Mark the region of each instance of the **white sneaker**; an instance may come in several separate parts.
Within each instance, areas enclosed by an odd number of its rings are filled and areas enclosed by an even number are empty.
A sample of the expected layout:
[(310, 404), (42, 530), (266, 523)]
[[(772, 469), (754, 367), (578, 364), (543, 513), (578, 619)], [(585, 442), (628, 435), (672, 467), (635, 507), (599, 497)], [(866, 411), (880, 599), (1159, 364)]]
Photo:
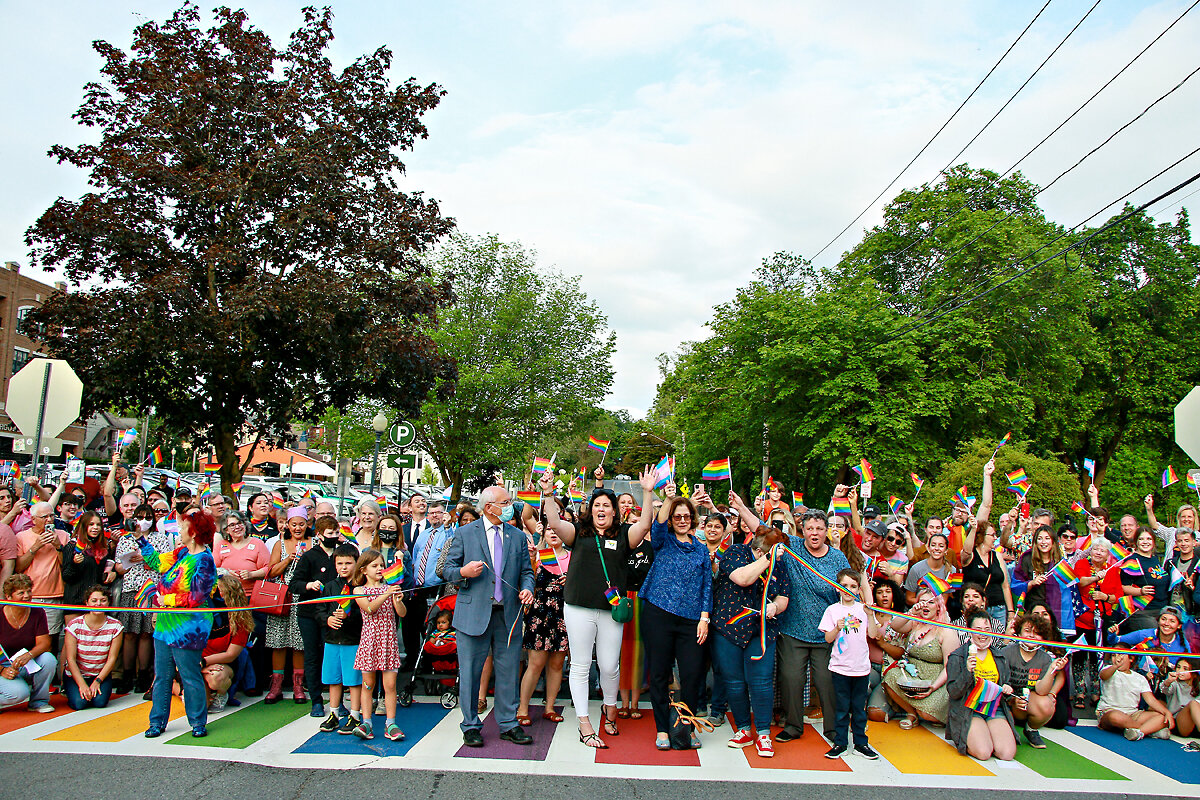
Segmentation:
[(1144, 738), (1144, 733), (1138, 729), (1134, 728), (1128, 728), (1124, 730), (1124, 736), (1127, 740), (1134, 741), (1140, 740)]
[(774, 756), (774, 751), (773, 744), (769, 735), (759, 735), (756, 740), (755, 744), (757, 755), (764, 758), (770, 758)]
[(212, 702), (208, 707), (209, 712), (218, 712), (223, 711), (226, 707), (228, 699), (228, 693), (214, 694)]
[(380, 698), (375, 701), (374, 708), (373, 712), (375, 715), (386, 716), (386, 710), (384, 698)]
[(1151, 738), (1160, 739), (1170, 739), (1171, 737), (1170, 731), (1167, 727), (1155, 732), (1151, 736)]

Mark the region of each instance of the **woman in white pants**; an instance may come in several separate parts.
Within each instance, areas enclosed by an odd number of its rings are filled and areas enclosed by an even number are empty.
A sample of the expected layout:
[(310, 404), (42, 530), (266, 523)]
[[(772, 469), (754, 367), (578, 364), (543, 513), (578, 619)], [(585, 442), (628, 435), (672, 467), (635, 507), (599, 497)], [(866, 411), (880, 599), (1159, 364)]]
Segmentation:
[[(607, 597), (625, 597), (625, 567), (629, 552), (640, 545), (650, 528), (653, 513), (643, 513), (635, 524), (618, 523), (616, 494), (610, 489), (595, 489), (578, 525), (563, 521), (552, 491), (551, 477), (547, 471), (540, 481), (548, 524), (572, 552), (564, 593), (564, 618), (568, 636), (570, 659), (569, 685), (579, 725), (580, 742), (594, 748), (607, 748), (590, 723), (588, 704), (588, 677), (594, 646), (603, 696), (604, 730), (607, 735), (617, 735), (617, 707), (620, 654), (623, 626), (612, 618), (612, 606)], [(644, 508), (649, 509), (653, 499), (654, 476), (648, 468), (640, 477)]]

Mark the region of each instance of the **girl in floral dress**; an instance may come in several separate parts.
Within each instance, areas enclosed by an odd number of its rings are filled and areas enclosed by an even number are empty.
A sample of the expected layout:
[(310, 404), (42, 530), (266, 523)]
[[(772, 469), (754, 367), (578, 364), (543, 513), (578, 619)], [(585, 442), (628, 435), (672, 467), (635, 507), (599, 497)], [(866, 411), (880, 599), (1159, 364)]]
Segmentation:
[[(374, 691), (375, 671), (382, 671), (386, 714), (385, 723), (385, 737), (392, 741), (401, 741), (405, 736), (396, 723), (396, 680), (401, 661), (396, 637), (397, 617), (403, 617), (406, 611), (399, 584), (389, 585), (383, 581), (384, 563), (382, 555), (378, 550), (367, 548), (361, 555), (356, 565), (353, 577), (356, 599), (363, 618), (361, 639), (353, 667), (362, 672), (362, 695), (369, 698)], [(366, 739), (373, 738), (372, 722), (365, 719), (363, 725), (355, 729), (355, 734)]]

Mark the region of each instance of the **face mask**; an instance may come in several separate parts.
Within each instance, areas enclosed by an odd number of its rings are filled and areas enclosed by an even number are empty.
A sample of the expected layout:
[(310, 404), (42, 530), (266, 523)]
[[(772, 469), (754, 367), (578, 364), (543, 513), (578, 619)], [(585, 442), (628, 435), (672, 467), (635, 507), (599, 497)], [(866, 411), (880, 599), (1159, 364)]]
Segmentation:
[(512, 521), (514, 514), (514, 507), (511, 505), (505, 506), (499, 516), (499, 520), (506, 523)]
[(1040, 648), (1036, 645), (1032, 645), (1025, 642), (1019, 642), (1020, 649), (1026, 652), (1035, 652)]
[(136, 526), (139, 531), (144, 532), (149, 531), (152, 524), (150, 520), (142, 519), (138, 519), (136, 522)]
[(188, 508), (190, 504), (189, 502), (180, 502), (175, 504), (175, 508), (178, 513), (184, 513)]
[(398, 531), (392, 530), (378, 530), (378, 535), (381, 541), (387, 543), (395, 543), (398, 539)]
[(336, 536), (331, 537), (323, 537), (323, 544), (326, 548), (331, 549), (336, 548), (340, 542), (340, 539)]

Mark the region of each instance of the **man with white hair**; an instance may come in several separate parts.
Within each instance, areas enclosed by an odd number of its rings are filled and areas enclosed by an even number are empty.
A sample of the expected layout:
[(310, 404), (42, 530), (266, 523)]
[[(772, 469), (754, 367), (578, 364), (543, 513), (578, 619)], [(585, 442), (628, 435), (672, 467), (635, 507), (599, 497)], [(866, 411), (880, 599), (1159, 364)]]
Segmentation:
[[(57, 529), (53, 524), (54, 510), (49, 502), (38, 502), (31, 507), (32, 526), (17, 534), (19, 554), (16, 563), (16, 571), (25, 573), (33, 582), (33, 602), (40, 604), (61, 604), (64, 591), (61, 567), (62, 549), (70, 539), (68, 532)], [(53, 652), (57, 652), (58, 639), (63, 629), (64, 618), (61, 610), (45, 608), (49, 631), (56, 645)]]

